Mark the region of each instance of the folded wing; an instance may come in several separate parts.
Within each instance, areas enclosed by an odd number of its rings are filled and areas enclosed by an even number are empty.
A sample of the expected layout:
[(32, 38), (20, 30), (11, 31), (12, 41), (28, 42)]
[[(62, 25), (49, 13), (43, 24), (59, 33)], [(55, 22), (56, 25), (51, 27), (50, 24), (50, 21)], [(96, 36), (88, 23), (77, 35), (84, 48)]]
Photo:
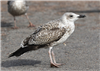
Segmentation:
[(51, 23), (49, 21), (49, 23), (41, 26), (37, 28), (35, 32), (24, 40), (22, 43), (23, 43), (23, 46), (32, 45), (32, 44), (37, 45), (42, 45), (49, 44), (60, 39), (64, 34), (66, 31), (64, 27), (62, 28), (57, 27), (60, 25), (57, 23), (53, 23), (55, 22)]

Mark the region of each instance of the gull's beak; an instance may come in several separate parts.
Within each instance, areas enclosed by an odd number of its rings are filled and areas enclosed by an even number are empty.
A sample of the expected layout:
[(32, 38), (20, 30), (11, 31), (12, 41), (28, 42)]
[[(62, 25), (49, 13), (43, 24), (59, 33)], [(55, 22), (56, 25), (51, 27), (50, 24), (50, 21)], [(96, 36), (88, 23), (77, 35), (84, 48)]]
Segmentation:
[(78, 18), (83, 18), (87, 16), (84, 15), (79, 15)]

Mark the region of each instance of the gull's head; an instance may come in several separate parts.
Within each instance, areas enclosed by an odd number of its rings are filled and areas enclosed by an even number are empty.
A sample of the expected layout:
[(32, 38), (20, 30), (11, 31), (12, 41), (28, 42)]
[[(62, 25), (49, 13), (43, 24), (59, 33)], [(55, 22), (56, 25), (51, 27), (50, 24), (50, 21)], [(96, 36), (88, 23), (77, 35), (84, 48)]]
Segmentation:
[(84, 18), (86, 16), (84, 15), (80, 15), (70, 12), (65, 13), (62, 17), (64, 20), (68, 21), (73, 22), (80, 18)]

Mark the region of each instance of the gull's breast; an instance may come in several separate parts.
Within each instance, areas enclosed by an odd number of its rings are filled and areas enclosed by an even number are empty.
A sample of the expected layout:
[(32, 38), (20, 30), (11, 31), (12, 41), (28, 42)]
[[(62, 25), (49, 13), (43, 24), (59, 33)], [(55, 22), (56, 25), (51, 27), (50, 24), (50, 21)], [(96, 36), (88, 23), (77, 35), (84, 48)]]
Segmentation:
[(61, 39), (56, 42), (56, 45), (62, 43), (66, 41), (69, 36), (73, 33), (75, 28), (74, 23), (73, 25), (65, 26), (66, 30), (66, 32), (61, 38)]

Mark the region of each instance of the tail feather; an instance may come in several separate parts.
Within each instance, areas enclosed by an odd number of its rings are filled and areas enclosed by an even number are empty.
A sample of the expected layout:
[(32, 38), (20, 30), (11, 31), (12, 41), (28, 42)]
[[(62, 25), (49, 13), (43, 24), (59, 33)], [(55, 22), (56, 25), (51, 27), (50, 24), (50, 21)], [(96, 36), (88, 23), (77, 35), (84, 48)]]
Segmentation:
[(17, 57), (21, 55), (25, 52), (25, 48), (19, 48), (18, 50), (10, 54), (8, 58), (15, 56)]
[(30, 46), (23, 48), (21, 47), (16, 51), (10, 54), (8, 58), (15, 56), (17, 57), (25, 53), (26, 52), (39, 49), (38, 46)]

